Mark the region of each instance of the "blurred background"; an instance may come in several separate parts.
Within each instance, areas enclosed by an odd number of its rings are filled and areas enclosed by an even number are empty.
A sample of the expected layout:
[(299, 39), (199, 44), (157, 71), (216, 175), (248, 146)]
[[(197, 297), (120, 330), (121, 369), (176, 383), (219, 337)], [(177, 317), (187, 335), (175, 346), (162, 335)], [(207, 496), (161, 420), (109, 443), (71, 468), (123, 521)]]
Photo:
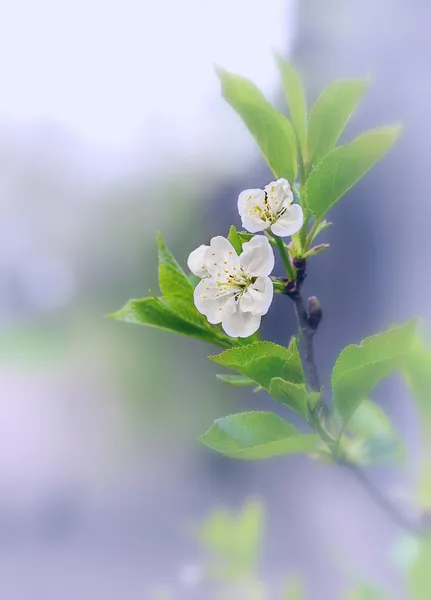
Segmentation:
[[(369, 77), (372, 83), (365, 102), (347, 130), (346, 140), (365, 128), (402, 121), (405, 134), (395, 150), (330, 213), (334, 226), (324, 233), (333, 250), (310, 261), (306, 292), (318, 295), (325, 309), (324, 321), (316, 339), (318, 360), (326, 384), (332, 363), (343, 346), (414, 314), (429, 317), (431, 289), (427, 279), (431, 251), (428, 236), (431, 182), (428, 173), (431, 134), (429, 69), (431, 5), (425, 0), (173, 0), (160, 1), (18, 0), (2, 5), (0, 25), (0, 517), (0, 595), (11, 600), (153, 599), (165, 585), (179, 598), (211, 598), (199, 575), (203, 555), (189, 534), (189, 524), (203, 519), (215, 506), (240, 507), (248, 496), (261, 497), (268, 510), (267, 534), (262, 556), (261, 575), (277, 598), (278, 585), (292, 572), (306, 578), (309, 599), (336, 599), (352, 576), (379, 582), (402, 599), (402, 583), (388, 549), (400, 533), (346, 473), (298, 457), (248, 465), (222, 458), (201, 447), (194, 439), (218, 416), (256, 407), (276, 409), (265, 395), (226, 388), (213, 377), (218, 369), (205, 358), (213, 349), (199, 342), (104, 319), (132, 297), (141, 297), (157, 287), (156, 232), (160, 232), (183, 266), (190, 251), (238, 221), (236, 198), (243, 188), (264, 186), (271, 176), (242, 122), (221, 98), (214, 63), (251, 78), (281, 108), (283, 100), (272, 55), (273, 48), (292, 60), (305, 78), (310, 105), (325, 84), (341, 76)], [(415, 475), (415, 414), (399, 383), (385, 385), (377, 398), (409, 441), (406, 470), (376, 469), (373, 475), (403, 506)], [(288, 301), (278, 297), (264, 324), (263, 336), (285, 344), (296, 327)]]

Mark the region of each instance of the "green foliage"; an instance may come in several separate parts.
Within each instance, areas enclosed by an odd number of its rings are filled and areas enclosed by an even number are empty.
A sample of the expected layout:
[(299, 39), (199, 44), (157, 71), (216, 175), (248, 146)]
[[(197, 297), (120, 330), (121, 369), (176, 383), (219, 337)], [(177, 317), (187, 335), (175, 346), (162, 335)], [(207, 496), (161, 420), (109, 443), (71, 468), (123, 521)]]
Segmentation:
[(420, 506), (428, 510), (431, 510), (431, 396), (431, 347), (425, 343), (422, 337), (418, 334), (415, 338), (410, 353), (407, 355), (403, 365), (403, 374), (415, 400), (419, 415), (419, 422), (421, 434), (422, 455), (420, 469), (420, 475), (419, 484), (417, 492), (417, 499)]
[(194, 289), (192, 284), (165, 244), (160, 233), (158, 236), (158, 252), (159, 266), (158, 270), (159, 278), (159, 284), (162, 295), (168, 299), (179, 299), (183, 301), (187, 304), (193, 305), (193, 293)]
[(361, 404), (357, 408), (348, 423), (347, 429), (349, 437), (343, 440), (345, 446), (344, 451), (352, 459), (354, 455), (355, 460), (358, 464), (367, 465), (384, 463), (393, 461), (400, 462), (404, 459), (404, 448), (401, 440), (394, 430), (388, 417), (380, 407), (370, 400), (362, 400)]
[(390, 600), (387, 594), (381, 590), (369, 585), (362, 585), (356, 588), (349, 591), (346, 596), (346, 600)]
[(242, 251), (242, 241), (235, 227), (236, 226), (231, 225), (230, 230), (227, 238), (230, 242), (234, 248), (238, 255), (240, 255)]
[(111, 317), (124, 322), (150, 326), (176, 333), (197, 338), (206, 342), (213, 343), (218, 345), (225, 346), (224, 337), (210, 330), (204, 325), (200, 325), (185, 318), (181, 315), (186, 315), (190, 316), (189, 307), (179, 301), (175, 302), (176, 311), (172, 309), (173, 304), (169, 305), (165, 299), (152, 297), (136, 300), (131, 300), (119, 311), (111, 316)]
[(197, 529), (196, 538), (212, 556), (209, 570), (212, 575), (225, 581), (235, 581), (252, 575), (257, 570), (261, 545), (263, 536), (264, 522), (265, 517), (263, 504), (255, 500), (248, 500), (237, 515), (221, 509), (214, 510), (210, 515)]
[(248, 129), (255, 139), (263, 155), (276, 178), (283, 177), (292, 182), (296, 181), (297, 169), (295, 135), (290, 121), (273, 107), (254, 84), (247, 79), (231, 73), (221, 68), (217, 68), (217, 73), (221, 81), (223, 97), (241, 117)]
[(297, 577), (290, 577), (287, 583), (286, 583), (284, 595), (284, 600), (302, 600), (306, 598), (305, 593), (305, 588), (303, 580)]
[(240, 375), (217, 374), (216, 377), (225, 383), (229, 385), (238, 387), (251, 386), (255, 385), (254, 381), (248, 377)]
[(280, 377), (295, 383), (305, 383), (305, 378), (300, 357), (295, 341), (287, 348), (275, 344), (271, 342), (262, 341), (251, 344), (246, 347), (227, 350), (219, 355), (208, 357), (213, 361), (228, 368), (238, 372), (248, 377), (265, 389), (269, 391), (270, 381), (275, 377)]
[(332, 150), (367, 89), (367, 83), (363, 81), (354, 79), (347, 79), (334, 82), (325, 89), (318, 98), (310, 113), (308, 133), (308, 164), (317, 166), (325, 156)]
[(303, 155), (306, 149), (307, 131), (307, 109), (304, 89), (301, 78), (297, 72), (287, 61), (283, 60), (280, 56), (276, 56), (278, 66), (286, 98), (289, 108), (292, 125), (295, 133), (297, 144)]
[(231, 338), (224, 334), (216, 327), (208, 323), (207, 319), (195, 307), (193, 297), (194, 288), (192, 283), (173, 256), (159, 235), (158, 242), (159, 272), (159, 286), (164, 296), (158, 298), (154, 296), (141, 299), (132, 299), (121, 309), (109, 317), (126, 322), (155, 327), (168, 331), (196, 338), (206, 342), (226, 348), (236, 345), (242, 346), (250, 341)]
[(410, 592), (410, 596), (411, 600), (429, 600), (430, 596), (431, 586), (431, 540), (427, 539), (423, 539), (420, 544), (420, 547), (416, 558), (410, 568), (408, 574), (408, 581)]
[(278, 401), (284, 404), (296, 412), (307, 421), (310, 415), (309, 406), (309, 396), (305, 384), (299, 384), (284, 380), (284, 379), (278, 377), (272, 379), (270, 382), (269, 391), (270, 395)]
[(374, 387), (384, 378), (401, 366), (401, 362), (410, 350), (414, 338), (415, 322), (412, 320), (401, 326), (395, 326), (385, 332), (370, 337), (363, 340), (360, 345), (348, 345), (340, 354), (333, 369), (331, 380), (335, 406), (343, 421), (347, 421), (355, 411), (363, 399), (367, 397)]
[(306, 452), (315, 450), (319, 437), (309, 434), (303, 435), (291, 425), (273, 413), (256, 411), (251, 412), (235, 414), (216, 420), (209, 430), (198, 439), (205, 445), (229, 457), (243, 459), (262, 459), (287, 454)]
[(319, 220), (324, 217), (331, 207), (384, 156), (394, 144), (398, 137), (401, 128), (395, 126), (377, 129), (364, 133), (348, 144), (333, 149), (316, 167), (311, 173), (306, 183), (306, 193), (308, 204), (311, 210)]

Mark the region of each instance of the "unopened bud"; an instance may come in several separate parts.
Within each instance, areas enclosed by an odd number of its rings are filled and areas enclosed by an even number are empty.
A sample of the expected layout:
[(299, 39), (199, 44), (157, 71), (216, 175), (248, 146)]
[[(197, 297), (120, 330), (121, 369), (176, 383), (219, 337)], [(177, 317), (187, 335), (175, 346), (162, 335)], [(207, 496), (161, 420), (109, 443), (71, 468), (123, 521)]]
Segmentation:
[(308, 300), (308, 321), (309, 325), (312, 330), (317, 330), (318, 327), (322, 318), (323, 313), (321, 304), (317, 297), (311, 296)]

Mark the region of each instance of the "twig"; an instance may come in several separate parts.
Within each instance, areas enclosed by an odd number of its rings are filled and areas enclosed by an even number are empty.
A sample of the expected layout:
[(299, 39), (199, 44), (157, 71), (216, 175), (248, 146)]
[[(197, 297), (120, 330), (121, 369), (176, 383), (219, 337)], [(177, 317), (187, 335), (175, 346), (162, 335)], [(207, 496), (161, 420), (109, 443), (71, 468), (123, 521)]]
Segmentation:
[(351, 471), (366, 490), (373, 501), (385, 513), (401, 528), (409, 532), (418, 535), (422, 535), (428, 531), (418, 523), (413, 522), (400, 511), (392, 503), (374, 484), (367, 476), (365, 472), (356, 465), (349, 462), (339, 460), (337, 463)]
[(305, 277), (305, 273), (306, 263), (304, 259), (294, 261), (297, 272), (297, 277), (295, 281), (288, 281), (285, 290), (285, 294), (289, 296), (293, 302), (299, 329), (301, 333), (301, 340), (304, 352), (304, 359), (310, 391), (319, 392), (321, 388), (317, 367), (314, 355), (314, 347), (313, 340), (318, 324), (313, 328), (310, 324), (309, 317), (304, 300), (301, 294), (301, 287)]
[[(293, 302), (299, 328), (303, 350), (305, 368), (307, 372), (307, 378), (310, 391), (320, 392), (321, 388), (314, 352), (314, 337), (321, 318), (320, 303), (315, 299), (320, 312), (316, 319), (306, 307), (301, 291), (301, 287), (306, 275), (306, 259), (296, 259), (294, 266), (298, 274), (294, 281), (289, 280), (286, 285), (284, 293), (291, 298)], [(366, 490), (371, 498), (393, 522), (406, 531), (419, 535), (430, 533), (430, 529), (413, 522), (394, 506), (390, 500), (369, 480), (365, 472), (358, 466), (342, 459), (334, 454), (335, 462), (351, 471)], [(326, 432), (323, 428), (319, 428), (319, 432), (323, 440), (328, 442), (321, 434)], [(320, 407), (325, 408), (322, 401)]]

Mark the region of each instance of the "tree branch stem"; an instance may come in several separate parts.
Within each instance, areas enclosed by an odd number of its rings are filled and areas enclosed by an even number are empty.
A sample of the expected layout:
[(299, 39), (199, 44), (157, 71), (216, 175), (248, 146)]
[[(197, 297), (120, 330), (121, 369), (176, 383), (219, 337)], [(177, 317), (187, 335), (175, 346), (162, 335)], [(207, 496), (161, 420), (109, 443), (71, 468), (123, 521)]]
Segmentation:
[[(293, 303), (300, 333), (303, 352), (303, 362), (310, 391), (319, 392), (321, 388), (318, 371), (314, 354), (314, 337), (317, 327), (313, 328), (310, 324), (310, 318), (301, 292), (301, 288), (305, 275), (305, 260), (297, 271), (297, 277), (295, 281), (288, 281), (284, 293), (289, 296)], [(430, 532), (419, 523), (415, 523), (403, 514), (373, 483), (359, 466), (337, 457), (335, 449), (334, 459), (336, 463), (351, 471), (372, 499), (393, 522), (406, 531), (420, 536)], [(323, 441), (328, 442), (320, 433)]]

